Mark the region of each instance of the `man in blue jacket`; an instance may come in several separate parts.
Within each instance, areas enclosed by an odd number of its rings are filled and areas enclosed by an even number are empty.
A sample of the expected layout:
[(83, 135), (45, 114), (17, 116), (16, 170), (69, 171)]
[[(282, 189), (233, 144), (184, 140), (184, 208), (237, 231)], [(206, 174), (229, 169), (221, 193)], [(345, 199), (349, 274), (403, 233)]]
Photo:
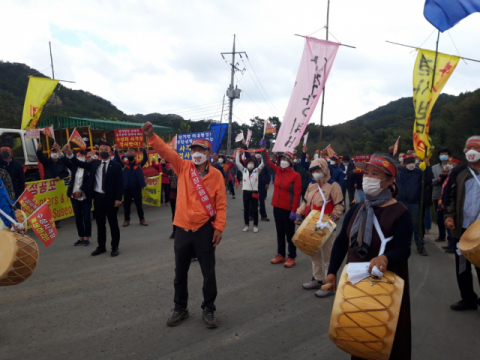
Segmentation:
[(345, 174), (344, 174), (342, 169), (338, 166), (338, 162), (339, 160), (336, 156), (332, 156), (329, 160), (329, 168), (331, 175), (331, 179), (339, 184), (342, 189), (344, 181)]
[(123, 227), (129, 226), (132, 200), (134, 201), (141, 226), (148, 226), (148, 223), (145, 221), (142, 200), (142, 190), (146, 185), (142, 169), (148, 160), (148, 156), (145, 146), (143, 149), (143, 158), (140, 162), (136, 160), (134, 149), (128, 149), (127, 154), (127, 162), (122, 162), (117, 149), (115, 146), (115, 161), (121, 164), (123, 163), (123, 177), (124, 199), (124, 220)]
[[(414, 228), (414, 236), (417, 247), (417, 251), (423, 256), (427, 256), (423, 236), (420, 244), (419, 241), (419, 232), (423, 230), (423, 216), (420, 216), (420, 204), (422, 196), (422, 182), (423, 174), (422, 170), (416, 167), (415, 160), (415, 153), (411, 153), (404, 156), (404, 162), (405, 166), (398, 166), (397, 172), (396, 182), (399, 188), (399, 194), (396, 199), (405, 205), (408, 209), (412, 217)], [(433, 174), (428, 157), (423, 159), (426, 166), (425, 171), (425, 180), (424, 184), (432, 184)]]

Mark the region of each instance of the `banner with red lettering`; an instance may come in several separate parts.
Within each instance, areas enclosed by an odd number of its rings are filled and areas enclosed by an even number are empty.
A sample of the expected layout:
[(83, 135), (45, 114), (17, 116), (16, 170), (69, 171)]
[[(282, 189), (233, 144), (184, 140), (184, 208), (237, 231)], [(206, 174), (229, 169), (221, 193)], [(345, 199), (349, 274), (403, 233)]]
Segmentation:
[(333, 64), (339, 45), (340, 44), (309, 37), (306, 37), (306, 41), (300, 65), (290, 100), (287, 108), (281, 126), (277, 135), (275, 145), (273, 149), (274, 152), (283, 152), (288, 151), (293, 152), (295, 146), (299, 143), (307, 125), (314, 111), (324, 87)]
[(136, 148), (144, 146), (144, 134), (141, 128), (134, 128), (130, 129), (114, 129), (115, 137), (115, 141), (116, 145), (120, 148)]
[(87, 146), (86, 145), (80, 133), (75, 128), (70, 137), (69, 142), (71, 142), (73, 143), (82, 149), (85, 150)]
[(40, 137), (40, 129), (32, 129), (29, 128), (25, 129), (25, 137), (28, 139), (39, 139)]
[[(370, 160), (371, 156), (372, 155), (354, 155), (354, 163), (361, 162), (367, 162)], [(363, 173), (365, 171), (361, 169), (360, 169), (356, 167), (355, 166), (355, 170), (359, 173)]]
[(53, 125), (49, 127), (47, 127), (41, 130), (44, 135), (49, 137), (55, 140), (54, 131)]
[(53, 241), (57, 235), (57, 231), (55, 226), (55, 222), (51, 211), (49, 206), (47, 202), (46, 202), (38, 208), (28, 219), (31, 227), (35, 233), (45, 246), (48, 247)]
[(336, 153), (331, 146), (332, 145), (328, 145), (324, 150), (326, 151), (327, 157), (328, 158), (334, 157), (332, 156), (338, 157)]
[(34, 213), (40, 206), (40, 205), (31, 192), (27, 189), (26, 189), (19, 198), (18, 201), (20, 204), (22, 209), (26, 214), (28, 216)]

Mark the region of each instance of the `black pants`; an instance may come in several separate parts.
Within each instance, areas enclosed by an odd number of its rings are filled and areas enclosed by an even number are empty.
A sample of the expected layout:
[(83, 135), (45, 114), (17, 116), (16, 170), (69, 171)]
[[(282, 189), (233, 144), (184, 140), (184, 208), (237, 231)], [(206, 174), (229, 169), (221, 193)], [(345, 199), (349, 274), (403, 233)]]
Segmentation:
[[(170, 203), (172, 214), (172, 223), (175, 217), (176, 205), (176, 199), (170, 199)], [(172, 224), (173, 226), (173, 231), (175, 234), (176, 228), (176, 226)]]
[[(348, 209), (350, 206), (352, 201), (353, 201), (355, 194), (355, 189), (353, 184), (349, 182), (345, 181), (344, 182), (342, 188), (342, 192), (345, 203), (345, 210), (347, 210), (347, 205), (346, 207), (347, 203), (349, 206)], [(346, 193), (348, 190), (348, 196), (349, 198), (348, 203), (346, 197)]]
[(190, 267), (192, 255), (195, 252), (198, 259), (203, 276), (204, 281), (202, 290), (204, 299), (201, 307), (216, 310), (214, 303), (217, 295), (217, 291), (215, 271), (215, 249), (212, 244), (214, 229), (209, 220), (208, 222), (195, 232), (189, 231), (179, 228), (176, 229), (174, 244), (175, 260), (175, 278), (174, 282), (175, 292), (174, 300), (176, 309), (187, 308), (188, 302), (188, 272)]
[(125, 221), (130, 221), (130, 217), (132, 200), (134, 201), (137, 211), (138, 216), (140, 221), (144, 219), (144, 213), (142, 201), (142, 188), (133, 188), (131, 189), (124, 189), (124, 217)]
[(75, 217), (76, 224), (78, 235), (81, 238), (87, 237), (91, 238), (91, 209), (92, 201), (87, 199), (81, 200), (82, 201), (72, 198), (71, 197), (71, 202)]
[(292, 211), (283, 209), (274, 206), (274, 215), (277, 234), (277, 253), (285, 257), (286, 255), (286, 251), (285, 240), (288, 244), (288, 258), (296, 258), (296, 246), (293, 244), (292, 239), (295, 232), (295, 223), (289, 219), (290, 213)]
[(162, 197), (162, 201), (164, 204), (168, 204), (170, 201), (170, 184), (162, 184), (162, 192), (164, 196)]
[(235, 196), (234, 181), (235, 180), (229, 180), (228, 183), (228, 188), (232, 196)]
[[(472, 267), (470, 262), (465, 258), (466, 264), (466, 270), (459, 274), (459, 262), (460, 258), (455, 250), (456, 268), (455, 266), (457, 281), (460, 291), (462, 300), (468, 303), (472, 304), (476, 303), (477, 299), (477, 295), (474, 290), (473, 284)], [(480, 268), (475, 267), (477, 274), (477, 279), (480, 285)]]
[(258, 199), (257, 199), (252, 196), (254, 192), (253, 191), (243, 190), (243, 194), (244, 216), (244, 221), (246, 226), (249, 226), (249, 219), (250, 215), (253, 217), (254, 221), (254, 226), (258, 226)]
[[(264, 185), (259, 184), (259, 197), (258, 202), (260, 214), (261, 218), (267, 218), (265, 203), (266, 198), (267, 194), (267, 190), (265, 189)], [(254, 211), (256, 211), (258, 207), (253, 207), (251, 202), (250, 207), (250, 216), (254, 218)]]
[(97, 239), (98, 243), (98, 249), (106, 250), (106, 222), (107, 218), (110, 227), (112, 240), (111, 241), (111, 245), (112, 249), (117, 249), (119, 245), (120, 239), (120, 233), (117, 216), (118, 211), (118, 207), (115, 207), (113, 203), (107, 203), (104, 194), (102, 194), (95, 192), (94, 197), (95, 218), (97, 226), (98, 235)]

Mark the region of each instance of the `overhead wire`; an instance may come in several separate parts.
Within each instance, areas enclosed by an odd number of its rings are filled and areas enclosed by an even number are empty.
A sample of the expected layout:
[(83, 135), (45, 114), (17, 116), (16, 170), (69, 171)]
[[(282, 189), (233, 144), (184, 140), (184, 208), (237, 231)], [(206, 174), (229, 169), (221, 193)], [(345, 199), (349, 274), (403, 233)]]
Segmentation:
[(462, 59), (463, 59), (464, 63), (467, 65), (468, 65), (467, 61), (461, 56), (459, 51), (451, 35), (450, 36), (450, 31), (447, 31), (447, 33), (449, 36), (457, 52), (458, 56)]

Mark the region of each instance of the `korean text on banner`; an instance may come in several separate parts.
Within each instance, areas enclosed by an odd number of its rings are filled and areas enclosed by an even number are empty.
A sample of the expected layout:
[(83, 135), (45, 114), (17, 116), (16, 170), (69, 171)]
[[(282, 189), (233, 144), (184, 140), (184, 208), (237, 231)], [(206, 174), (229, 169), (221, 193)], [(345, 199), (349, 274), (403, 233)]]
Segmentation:
[(49, 137), (55, 140), (54, 131), (53, 125), (49, 127), (47, 127), (41, 130), (44, 135)]
[(48, 247), (53, 241), (57, 235), (57, 231), (51, 210), (47, 202), (41, 205), (28, 220), (32, 229), (45, 246)]
[[(74, 215), (70, 199), (67, 195), (67, 189), (71, 178), (68, 177), (55, 182), (53, 179), (30, 182), (25, 183), (27, 189), (34, 197), (37, 203), (43, 204), (44, 202), (48, 201), (55, 221), (70, 217)], [(28, 209), (22, 207), (28, 216)]]
[(212, 146), (212, 149), (216, 148), (216, 140), (213, 136), (212, 131), (207, 131), (203, 132), (192, 133), (182, 134), (177, 134), (177, 151), (179, 156), (183, 159), (191, 160), (191, 154), (189, 146), (192, 144), (193, 140), (198, 139), (202, 139), (210, 141)]
[(26, 214), (28, 216), (34, 213), (40, 206), (40, 205), (35, 198), (35, 197), (29, 190), (25, 190), (17, 201), (20, 203), (22, 209)]
[(82, 149), (86, 150), (86, 143), (84, 142), (82, 137), (80, 133), (75, 128), (70, 137), (69, 142), (71, 142), (73, 143)]
[(275, 145), (273, 149), (274, 152), (283, 152), (288, 151), (293, 152), (294, 148), (299, 142), (312, 115), (326, 82), (335, 58), (339, 44), (313, 38), (307, 37), (302, 58), (293, 90), (282, 124), (277, 135)]
[[(371, 156), (372, 155), (354, 155), (354, 163), (363, 162), (367, 162), (370, 160)], [(361, 169), (360, 169), (356, 167), (355, 166), (355, 170), (359, 173), (363, 173), (365, 171)]]
[(332, 145), (328, 145), (324, 150), (326, 150), (327, 158), (329, 158), (334, 157), (332, 156), (338, 157), (336, 153), (331, 146)]
[[(436, 53), (428, 50), (420, 49), (418, 53), (414, 68), (413, 77), (413, 101), (415, 113), (415, 121), (413, 135), (413, 143), (416, 154), (421, 158), (425, 158), (425, 148), (429, 147), (429, 152), (427, 156), (431, 157), (433, 148), (429, 136), (430, 120), (431, 111), (444, 86), (455, 69), (459, 61), (459, 57), (440, 53)], [(435, 76), (432, 75), (435, 68)], [(432, 79), (434, 79), (433, 84), (432, 88)]]
[(40, 116), (42, 111), (43, 107), (54, 90), (58, 83), (58, 80), (50, 80), (52, 79), (34, 77), (30, 76), (24, 106), (22, 117), (22, 122), (21, 129), (32, 128), (36, 128)]
[(40, 137), (40, 129), (25, 129), (25, 137), (28, 139), (39, 139)]
[(146, 186), (142, 190), (142, 203), (148, 205), (157, 206), (161, 206), (162, 183), (161, 178), (162, 180), (162, 175), (145, 178)]
[(269, 120), (265, 120), (266, 122), (266, 127), (264, 133), (267, 134), (273, 134), (277, 132), (275, 127), (269, 122), (267, 121)]
[(141, 128), (134, 128), (130, 129), (114, 129), (115, 137), (115, 141), (116, 145), (120, 148), (136, 148), (144, 146), (144, 136), (143, 132)]

